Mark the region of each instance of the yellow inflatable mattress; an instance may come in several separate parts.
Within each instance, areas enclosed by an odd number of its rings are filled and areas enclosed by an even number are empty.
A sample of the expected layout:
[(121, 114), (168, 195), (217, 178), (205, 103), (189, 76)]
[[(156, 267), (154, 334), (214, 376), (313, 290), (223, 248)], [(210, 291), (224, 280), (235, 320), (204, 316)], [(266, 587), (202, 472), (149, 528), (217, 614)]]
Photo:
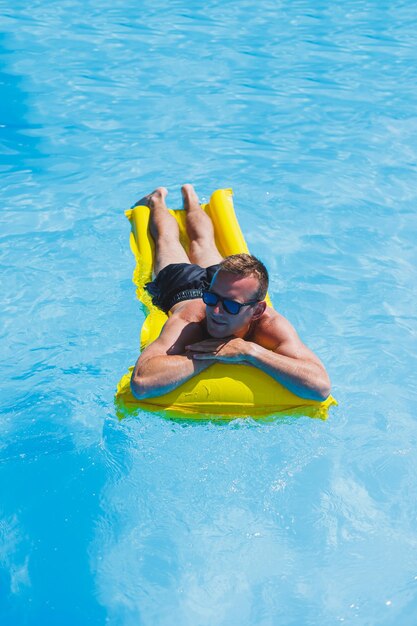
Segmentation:
[[(270, 415), (302, 415), (326, 419), (330, 407), (338, 402), (331, 396), (321, 402), (300, 398), (257, 368), (243, 365), (216, 363), (175, 390), (161, 396), (138, 401), (130, 391), (130, 378), (133, 367), (121, 378), (117, 388), (116, 401), (123, 414), (130, 408), (140, 407), (153, 411), (167, 411), (171, 414), (188, 419), (206, 419), (210, 416), (216, 419), (231, 419), (235, 417), (260, 417)], [(143, 286), (152, 279), (153, 257), (153, 241), (149, 231), (149, 207), (138, 206), (125, 212), (131, 224), (130, 245), (137, 262), (132, 279), (137, 288), (137, 296), (145, 308), (147, 315), (141, 330), (140, 343), (141, 350), (158, 337), (167, 318), (165, 314), (153, 305), (150, 297)], [(249, 252), (234, 211), (231, 189), (220, 189), (213, 193), (208, 203), (201, 206), (213, 221), (217, 247), (223, 256), (244, 252)], [(188, 243), (185, 227), (185, 212), (181, 210), (171, 211), (179, 225), (182, 245), (187, 249)], [(268, 304), (272, 306), (268, 296)]]

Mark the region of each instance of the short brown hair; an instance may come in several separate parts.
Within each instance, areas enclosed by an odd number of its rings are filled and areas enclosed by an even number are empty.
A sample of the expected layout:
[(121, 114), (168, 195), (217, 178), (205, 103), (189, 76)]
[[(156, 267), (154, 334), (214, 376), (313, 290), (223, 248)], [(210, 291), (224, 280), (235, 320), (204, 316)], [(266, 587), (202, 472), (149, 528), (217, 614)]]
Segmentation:
[(264, 264), (254, 256), (244, 253), (239, 254), (235, 254), (227, 257), (221, 261), (219, 271), (222, 271), (234, 274), (241, 277), (253, 276), (259, 281), (259, 286), (255, 296), (260, 301), (266, 297), (269, 279), (268, 272)]

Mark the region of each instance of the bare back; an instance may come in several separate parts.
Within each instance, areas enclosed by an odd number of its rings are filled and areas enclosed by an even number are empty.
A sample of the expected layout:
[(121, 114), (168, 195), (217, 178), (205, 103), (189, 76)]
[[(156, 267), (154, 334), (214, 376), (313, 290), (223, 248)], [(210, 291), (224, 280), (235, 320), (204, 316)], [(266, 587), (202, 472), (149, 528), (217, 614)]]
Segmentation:
[(162, 330), (159, 337), (148, 346), (142, 353), (141, 358), (148, 358), (159, 355), (185, 355), (185, 346), (200, 341), (208, 337), (204, 322), (205, 316), (205, 307), (201, 300), (189, 300), (177, 304), (172, 308), (171, 313)]

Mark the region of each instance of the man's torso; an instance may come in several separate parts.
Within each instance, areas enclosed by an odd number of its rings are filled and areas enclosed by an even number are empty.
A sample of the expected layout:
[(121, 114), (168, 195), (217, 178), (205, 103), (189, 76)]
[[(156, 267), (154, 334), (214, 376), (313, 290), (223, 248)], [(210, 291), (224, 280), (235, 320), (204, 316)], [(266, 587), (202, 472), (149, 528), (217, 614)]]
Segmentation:
[[(189, 344), (212, 338), (207, 329), (205, 310), (205, 304), (200, 300), (189, 300), (177, 304), (171, 309), (170, 314), (169, 321), (179, 321), (175, 326), (176, 329), (172, 335), (179, 333), (177, 344), (177, 354), (185, 353), (185, 346)], [(289, 323), (283, 316), (270, 307), (267, 307), (261, 318), (252, 322), (243, 337), (247, 341), (251, 341), (269, 350), (274, 350), (286, 337), (286, 327)], [(182, 342), (179, 330), (182, 326), (187, 329), (186, 340)]]

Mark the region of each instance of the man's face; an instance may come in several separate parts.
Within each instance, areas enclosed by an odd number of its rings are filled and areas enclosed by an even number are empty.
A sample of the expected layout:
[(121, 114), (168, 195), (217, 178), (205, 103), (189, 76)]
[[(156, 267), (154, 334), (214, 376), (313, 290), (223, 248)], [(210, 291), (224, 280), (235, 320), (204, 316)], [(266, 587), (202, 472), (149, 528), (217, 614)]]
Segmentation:
[[(246, 306), (241, 308), (238, 314), (234, 315), (230, 314), (225, 310), (221, 301), (214, 306), (210, 306), (206, 305), (207, 329), (210, 335), (215, 338), (222, 338), (230, 336), (244, 337), (248, 330), (251, 322), (254, 317), (259, 317), (259, 304)], [(253, 276), (241, 278), (228, 272), (218, 271), (215, 275), (210, 286), (210, 291), (214, 293), (222, 298), (226, 298), (241, 303), (252, 301), (256, 298), (256, 293), (259, 286), (258, 280)]]

